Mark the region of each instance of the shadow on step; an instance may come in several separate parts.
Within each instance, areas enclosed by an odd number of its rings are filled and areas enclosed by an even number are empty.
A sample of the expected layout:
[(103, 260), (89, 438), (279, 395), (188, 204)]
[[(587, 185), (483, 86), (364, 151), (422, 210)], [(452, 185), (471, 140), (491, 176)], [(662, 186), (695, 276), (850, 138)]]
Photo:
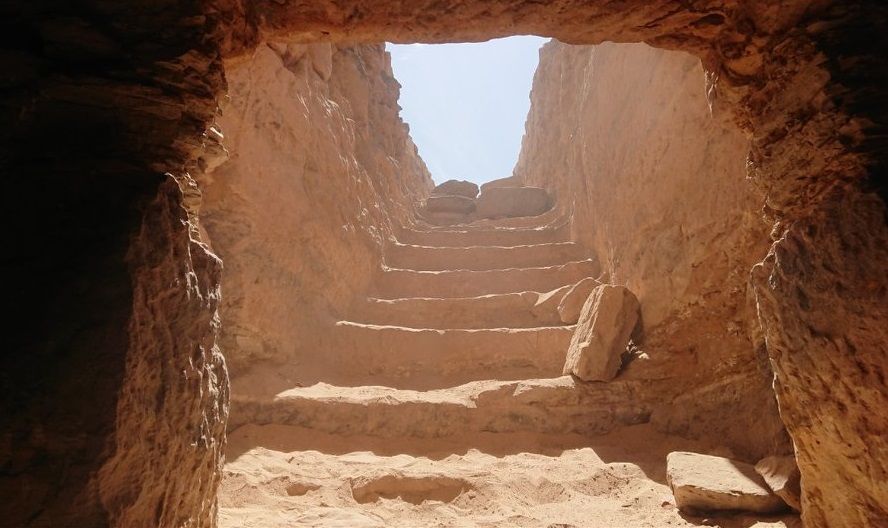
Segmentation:
[(440, 460), (453, 456), (465, 455), (472, 450), (498, 458), (525, 453), (554, 457), (560, 457), (568, 450), (591, 449), (602, 462), (617, 464), (625, 463), (635, 465), (650, 479), (666, 485), (666, 456), (670, 451), (706, 449), (698, 442), (661, 434), (647, 424), (619, 428), (607, 434), (596, 436), (573, 434), (558, 435), (534, 433), (477, 433), (439, 438), (396, 437), (392, 438), (364, 435), (345, 436), (334, 435), (300, 427), (274, 424), (268, 425), (246, 424), (229, 433), (226, 458), (230, 462), (256, 449), (265, 449), (285, 453), (312, 451), (335, 456), (358, 452), (369, 452), (382, 457), (404, 455)]
[(281, 425), (261, 425), (247, 424), (229, 434), (227, 458), (232, 460), (257, 447), (283, 452), (316, 451), (331, 455), (340, 455), (356, 452), (368, 451), (378, 456), (396, 456), (401, 454), (438, 460), (454, 455), (463, 455), (472, 450), (499, 457), (521, 453), (534, 453), (549, 456), (559, 456), (566, 450), (588, 447), (591, 439), (582, 435), (552, 435), (536, 433), (479, 433), (441, 438), (400, 437), (392, 438), (364, 435), (345, 436), (334, 435), (300, 427)]

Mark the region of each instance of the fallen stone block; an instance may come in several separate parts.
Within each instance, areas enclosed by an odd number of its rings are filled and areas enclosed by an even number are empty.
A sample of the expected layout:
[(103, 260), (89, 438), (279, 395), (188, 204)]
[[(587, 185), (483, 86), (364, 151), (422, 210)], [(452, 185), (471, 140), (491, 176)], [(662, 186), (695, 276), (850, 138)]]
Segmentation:
[(489, 181), (484, 183), (480, 186), (480, 190), (482, 193), (492, 188), (505, 187), (519, 187), (523, 185), (521, 179), (514, 175), (511, 176)]
[(795, 458), (791, 456), (770, 456), (759, 461), (755, 466), (755, 470), (764, 480), (768, 487), (790, 507), (797, 512), (801, 512), (801, 500), (800, 473)]
[(563, 296), (557, 308), (560, 319), (563, 323), (570, 324), (577, 324), (583, 307), (589, 296), (595, 288), (601, 285), (601, 282), (591, 277), (588, 277), (574, 284)]
[(667, 457), (667, 481), (674, 495), (677, 507), (681, 510), (693, 514), (704, 512), (731, 510), (767, 514), (785, 510), (786, 506), (781, 498), (774, 494), (752, 465), (727, 458), (688, 452), (672, 452)]
[(568, 351), (563, 371), (564, 374), (571, 374), (585, 381), (609, 381), (615, 377), (621, 365), (621, 357), (627, 346), (632, 332), (639, 318), (639, 303), (633, 293), (623, 286), (611, 285), (598, 285), (590, 294), (584, 304)]
[(551, 206), (549, 197), (545, 189), (534, 187), (495, 187), (486, 189), (477, 199), (477, 213), (480, 218), (492, 218), (536, 216), (548, 210)]
[(468, 181), (454, 180), (448, 180), (437, 186), (433, 189), (431, 194), (434, 196), (445, 196), (449, 195), (456, 196), (463, 196), (474, 200), (478, 195), (479, 191), (479, 187), (474, 183)]
[(431, 213), (451, 213), (468, 214), (474, 211), (476, 207), (475, 200), (462, 196), (455, 195), (435, 196), (434, 195), (427, 198), (425, 210)]

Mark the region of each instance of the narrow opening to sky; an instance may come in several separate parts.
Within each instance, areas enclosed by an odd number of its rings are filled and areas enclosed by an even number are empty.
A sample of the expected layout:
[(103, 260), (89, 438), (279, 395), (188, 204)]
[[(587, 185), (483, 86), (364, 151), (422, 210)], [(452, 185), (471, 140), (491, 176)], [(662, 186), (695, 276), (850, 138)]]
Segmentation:
[(452, 179), (473, 181), (479, 183), (510, 176), (517, 160), (530, 102), (529, 97), (533, 76), (538, 63), (538, 50), (548, 39), (532, 36), (519, 36), (478, 43), (429, 45), (425, 44), (387, 45), (387, 50), (391, 52), (394, 75), (402, 86), (399, 103), (402, 108), (401, 117), (410, 127), (411, 135), (437, 184)]

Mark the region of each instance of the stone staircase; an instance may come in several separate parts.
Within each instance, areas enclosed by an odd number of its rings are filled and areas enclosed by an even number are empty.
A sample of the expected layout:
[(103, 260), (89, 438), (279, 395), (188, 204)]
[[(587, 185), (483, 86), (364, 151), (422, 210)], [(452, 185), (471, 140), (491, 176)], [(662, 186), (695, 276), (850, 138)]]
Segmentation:
[[(650, 411), (637, 385), (630, 382), (584, 383), (561, 373), (574, 326), (561, 322), (557, 308), (563, 294), (582, 278), (599, 276), (599, 264), (583, 248), (568, 240), (570, 222), (551, 212), (539, 216), (487, 220), (456, 226), (419, 225), (405, 229), (385, 249), (383, 267), (370, 295), (356, 305), (350, 320), (337, 322), (332, 346), (352, 352), (331, 366), (338, 378), (277, 393), (272, 399), (234, 396), (231, 441), (236, 456), (246, 450), (254, 460), (242, 457), (228, 466), (222, 494), (229, 485), (273, 489), (271, 476), (258, 477), (251, 463), (273, 468), (282, 463), (270, 453), (287, 450), (287, 463), (276, 471), (300, 492), (278, 500), (283, 507), (315, 512), (317, 504), (302, 496), (327, 489), (338, 515), (347, 510), (358, 517), (347, 521), (298, 517), (306, 526), (375, 525), (364, 517), (377, 500), (402, 500), (417, 508), (427, 500), (448, 503), (466, 499), (468, 490), (483, 488), (481, 482), (502, 478), (501, 469), (476, 467), (472, 476), (466, 476), (464, 467), (477, 456), (470, 451), (554, 453), (618, 426), (647, 422)], [(438, 517), (422, 517), (430, 512), (414, 510), (387, 518), (381, 526), (438, 526)], [(321, 482), (293, 484), (291, 473), (312, 474), (306, 464), (324, 466), (323, 472), (338, 475)], [(541, 466), (570, 476), (576, 459), (541, 458)], [(231, 526), (241, 523), (245, 510), (232, 508)], [(376, 499), (366, 501), (365, 483), (375, 486)], [(343, 498), (343, 486), (352, 491)], [(455, 486), (454, 494), (441, 494)]]
[[(501, 424), (504, 431), (522, 430), (545, 433), (550, 422), (552, 432), (573, 432), (598, 427), (586, 422), (568, 427), (551, 412), (557, 404), (570, 408), (559, 412), (565, 415), (594, 413), (595, 390), (560, 375), (574, 327), (561, 322), (556, 308), (565, 291), (580, 280), (600, 274), (599, 264), (581, 246), (567, 240), (569, 223), (551, 214), (537, 216), (535, 225), (528, 217), (509, 218), (451, 227), (419, 226), (406, 229), (385, 250), (383, 267), (369, 297), (355, 307), (351, 319), (336, 323), (334, 346), (355, 352), (331, 369), (349, 379), (347, 386), (320, 384), (283, 391), (272, 399), (238, 399), (235, 423), (280, 424), (326, 428), (315, 419), (324, 416), (346, 425), (352, 433), (409, 435), (435, 436), (443, 432), (434, 422), (454, 414), (456, 422), (447, 425), (465, 431), (475, 422), (478, 432), (494, 430), (491, 421)], [(370, 423), (398, 423), (398, 412), (410, 406), (407, 420), (415, 424), (409, 432), (400, 426), (373, 428)]]

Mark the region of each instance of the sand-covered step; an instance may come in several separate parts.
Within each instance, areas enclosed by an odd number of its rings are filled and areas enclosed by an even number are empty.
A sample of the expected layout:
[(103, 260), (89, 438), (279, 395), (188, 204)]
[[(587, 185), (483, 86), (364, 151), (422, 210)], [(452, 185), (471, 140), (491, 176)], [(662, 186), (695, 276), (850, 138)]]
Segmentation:
[(475, 433), (486, 433), (603, 434), (616, 426), (646, 422), (650, 414), (650, 402), (637, 395), (637, 384), (592, 384), (580, 382), (569, 376), (515, 381), (485, 380), (437, 390), (421, 391), (396, 389), (384, 386), (343, 387), (323, 383), (287, 390), (270, 399), (235, 397), (233, 401), (240, 411), (232, 419), (232, 429), (244, 423), (298, 426), (341, 436), (364, 435), (392, 438), (438, 438)]
[(396, 243), (388, 245), (385, 249), (385, 259), (386, 265), (393, 268), (408, 269), (423, 271), (462, 270), (487, 270), (509, 268), (550, 266), (583, 259), (587, 254), (581, 246), (573, 242), (554, 243), (512, 246), (489, 246), (445, 247), (423, 246)]
[(219, 524), (221, 528), (266, 527), (352, 527), (371, 528), (468, 527), (526, 528), (585, 527), (629, 528), (652, 527), (692, 528), (707, 525), (766, 528), (800, 526), (797, 515), (772, 518), (734, 516), (712, 519), (694, 518), (681, 513), (669, 501), (672, 496), (662, 476), (666, 455), (670, 450), (696, 448), (689, 440), (660, 434), (649, 424), (618, 428), (607, 434), (591, 438), (578, 435), (564, 436), (514, 433), (474, 433), (455, 439), (412, 439), (329, 435), (299, 427), (278, 425), (248, 425), (229, 432), (224, 473), (219, 492)]
[(515, 293), (496, 294), (474, 297), (450, 298), (425, 298), (421, 297), (390, 299), (370, 298), (355, 310), (360, 316), (360, 320), (369, 323), (381, 325), (401, 325), (415, 327), (444, 329), (455, 328), (481, 329), (486, 328), (521, 328), (563, 325), (557, 310), (557, 299), (553, 302), (546, 298), (546, 294), (528, 291)]
[(472, 297), (490, 294), (529, 291), (550, 291), (567, 284), (571, 284), (587, 277), (598, 277), (600, 270), (598, 262), (592, 258), (553, 266), (502, 269), (479, 271), (462, 270), (448, 271), (424, 271), (386, 268), (382, 270), (374, 285), (373, 296), (381, 298), (424, 297)]
[(455, 229), (464, 230), (483, 230), (493, 228), (539, 228), (549, 226), (558, 226), (563, 224), (569, 216), (555, 208), (554, 208), (542, 214), (535, 216), (514, 217), (494, 219), (481, 219), (456, 226), (438, 226), (434, 225), (422, 226), (418, 226), (422, 229), (431, 230), (451, 230)]
[(465, 329), (437, 329), (374, 325), (340, 320), (329, 343), (338, 353), (327, 358), (329, 375), (324, 379), (332, 383), (385, 385), (399, 388), (425, 390), (457, 385), (475, 380), (493, 378), (512, 380), (560, 375), (573, 330), (572, 326), (525, 328)]
[(405, 228), (397, 236), (398, 241), (405, 244), (446, 247), (481, 246), (485, 245), (504, 246), (527, 245), (569, 241), (569, 224), (565, 223), (560, 225), (531, 228), (509, 228), (505, 227), (497, 228), (471, 228), (464, 226), (454, 227), (447, 229), (422, 230)]

